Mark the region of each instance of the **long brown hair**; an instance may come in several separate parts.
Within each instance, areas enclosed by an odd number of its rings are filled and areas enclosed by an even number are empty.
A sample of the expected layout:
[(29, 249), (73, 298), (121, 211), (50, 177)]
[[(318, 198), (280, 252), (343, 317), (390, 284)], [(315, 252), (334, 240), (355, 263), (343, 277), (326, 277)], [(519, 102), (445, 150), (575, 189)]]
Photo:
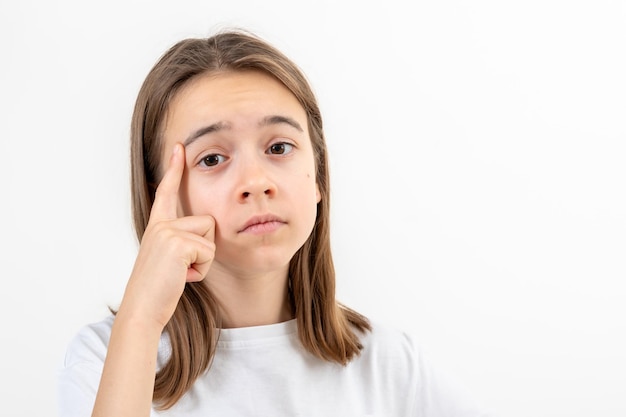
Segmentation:
[[(335, 301), (335, 272), (330, 248), (329, 203), (330, 194), (327, 149), (323, 133), (321, 113), (311, 87), (300, 69), (282, 53), (255, 35), (241, 30), (231, 30), (218, 33), (211, 37), (185, 39), (172, 46), (158, 61), (148, 74), (138, 94), (131, 123), (131, 153), (132, 207), (136, 233), (140, 242), (147, 225), (159, 178), (162, 150), (162, 123), (171, 100), (188, 81), (201, 74), (216, 72), (257, 70), (269, 74), (286, 86), (299, 101), (307, 114), (308, 126), (315, 156), (316, 178), (321, 195), (313, 232), (291, 260), (289, 270), (290, 284), (289, 297), (297, 323), (299, 338), (305, 349), (320, 359), (345, 365), (359, 353), (362, 347), (355, 330), (363, 332), (371, 329), (367, 318)], [(165, 329), (171, 341), (172, 355), (156, 375), (153, 401), (159, 408), (166, 409), (174, 405), (210, 365), (215, 351), (217, 336), (215, 329), (219, 328), (221, 322), (218, 302), (204, 283), (187, 283), (176, 310)]]

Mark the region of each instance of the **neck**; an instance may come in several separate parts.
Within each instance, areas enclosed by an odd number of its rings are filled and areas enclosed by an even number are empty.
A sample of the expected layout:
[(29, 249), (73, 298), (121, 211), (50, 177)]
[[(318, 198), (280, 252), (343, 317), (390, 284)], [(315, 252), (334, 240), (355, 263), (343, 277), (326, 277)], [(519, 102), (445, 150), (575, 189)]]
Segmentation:
[(292, 319), (293, 315), (288, 298), (288, 286), (287, 269), (254, 275), (242, 276), (234, 276), (214, 268), (206, 278), (209, 286), (219, 301), (222, 308), (223, 319), (222, 328), (232, 328), (258, 326), (278, 323)]

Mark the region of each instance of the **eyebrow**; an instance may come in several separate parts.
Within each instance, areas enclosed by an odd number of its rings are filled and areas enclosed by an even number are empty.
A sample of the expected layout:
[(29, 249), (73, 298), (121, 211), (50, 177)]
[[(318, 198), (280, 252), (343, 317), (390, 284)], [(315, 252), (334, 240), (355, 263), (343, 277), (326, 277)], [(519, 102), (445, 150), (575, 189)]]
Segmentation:
[(266, 126), (280, 124), (285, 124), (289, 125), (294, 128), (300, 132), (303, 132), (303, 129), (297, 121), (289, 117), (278, 115), (265, 116), (260, 122), (258, 126)]
[(226, 130), (231, 128), (231, 126), (224, 122), (218, 122), (208, 126), (200, 128), (194, 132), (184, 141), (183, 145), (186, 147), (192, 143), (198, 138), (207, 134), (218, 132), (222, 130)]
[[(199, 138), (205, 135), (231, 129), (231, 124), (224, 122), (219, 122), (203, 127), (195, 131), (186, 138), (183, 144), (186, 147)], [(287, 124), (300, 132), (304, 131), (300, 124), (292, 118), (286, 116), (276, 115), (271, 115), (263, 118), (259, 123), (259, 127), (263, 127), (272, 125)]]

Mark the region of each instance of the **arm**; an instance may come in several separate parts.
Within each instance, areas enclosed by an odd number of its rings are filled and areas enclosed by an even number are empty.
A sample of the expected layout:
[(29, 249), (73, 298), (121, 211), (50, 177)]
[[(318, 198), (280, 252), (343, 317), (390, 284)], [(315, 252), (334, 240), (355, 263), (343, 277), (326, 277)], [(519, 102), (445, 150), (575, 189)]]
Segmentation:
[(124, 313), (120, 311), (117, 316), (113, 326), (107, 354), (92, 416), (96, 417), (105, 416), (149, 416), (151, 407), (156, 369), (156, 359), (161, 330), (153, 323), (149, 323), (137, 317), (129, 317)]
[(173, 314), (184, 289), (185, 283), (202, 280), (208, 271), (214, 256), (214, 219), (210, 216), (178, 217), (178, 191), (185, 164), (183, 147), (178, 143), (172, 155), (169, 166), (158, 188), (148, 224), (142, 240), (140, 249), (119, 310), (115, 319), (93, 411), (92, 417), (141, 417), (150, 415), (155, 377), (158, 346), (162, 331)]

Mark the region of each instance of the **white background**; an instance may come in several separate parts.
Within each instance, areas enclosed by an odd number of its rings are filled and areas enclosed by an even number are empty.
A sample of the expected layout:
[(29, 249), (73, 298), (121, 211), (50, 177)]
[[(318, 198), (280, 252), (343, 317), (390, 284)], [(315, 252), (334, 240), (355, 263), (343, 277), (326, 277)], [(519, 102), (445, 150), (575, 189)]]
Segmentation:
[(320, 99), (330, 151), (333, 207), (332, 229), (340, 299), (371, 317), (397, 325), (415, 335), (436, 362), (468, 387), (471, 393), (501, 417), (626, 416), (626, 2), (599, 0), (452, 1), (231, 1), (2, 1), (0, 8), (0, 226), (2, 294), (1, 303), (0, 414), (11, 417), (56, 415), (55, 376), (69, 338), (83, 325), (101, 318), (119, 301), (137, 249), (129, 217), (128, 134), (132, 106), (141, 81), (162, 52), (182, 37), (207, 35), (224, 26), (249, 28), (281, 48), (304, 69)]

